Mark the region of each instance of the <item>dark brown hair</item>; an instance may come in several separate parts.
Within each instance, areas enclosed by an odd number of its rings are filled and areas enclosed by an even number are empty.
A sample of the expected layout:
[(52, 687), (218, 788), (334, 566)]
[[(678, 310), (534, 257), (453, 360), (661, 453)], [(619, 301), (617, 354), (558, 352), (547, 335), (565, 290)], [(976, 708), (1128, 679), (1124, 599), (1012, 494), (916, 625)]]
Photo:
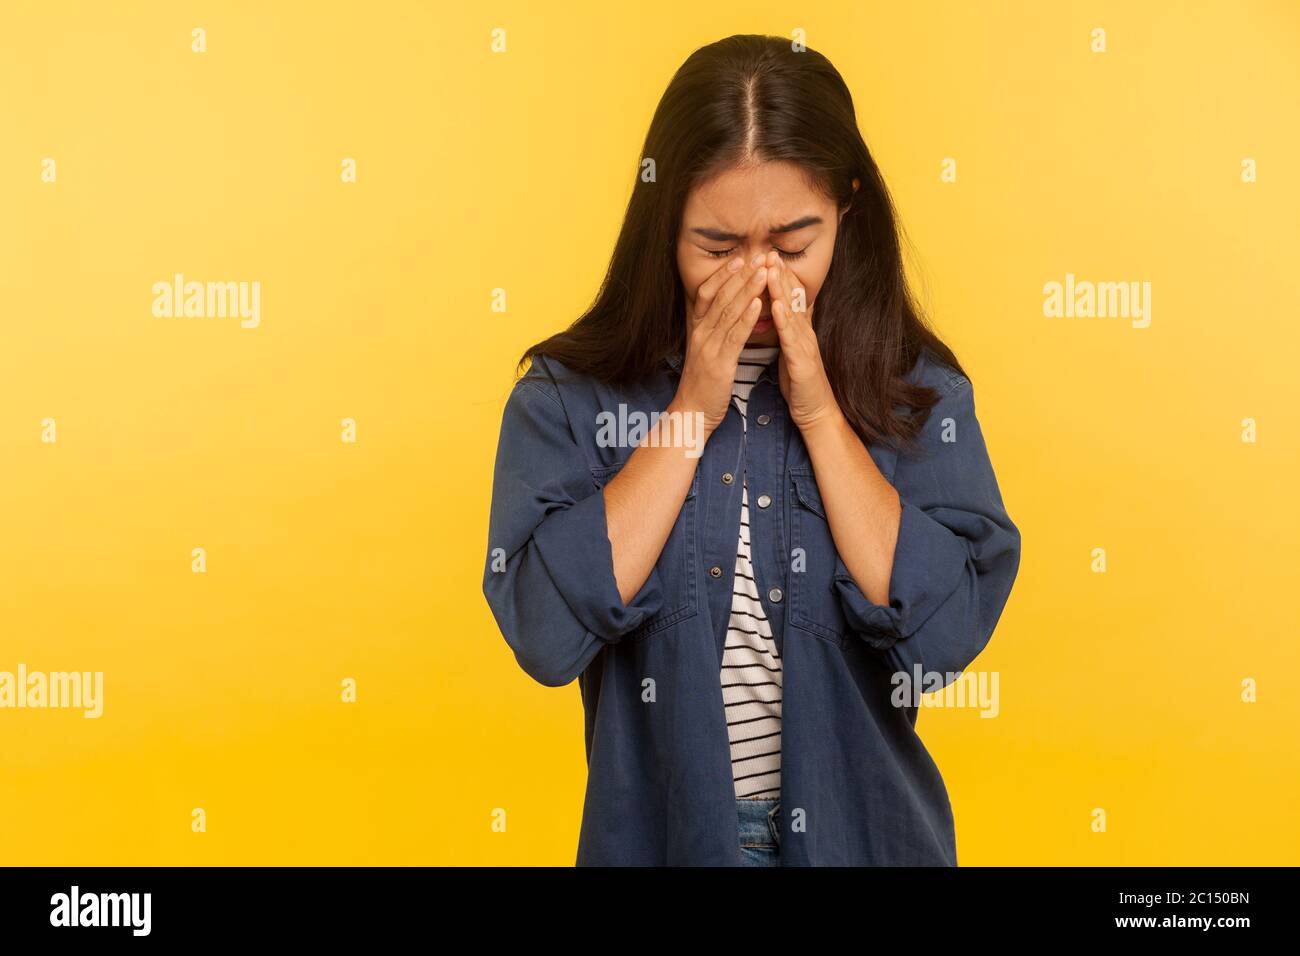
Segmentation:
[(810, 49), (796, 53), (788, 39), (739, 34), (697, 49), (677, 71), (658, 104), (641, 155), (654, 161), (655, 182), (638, 175), (605, 278), (594, 304), (567, 329), (528, 348), (519, 361), (520, 370), (535, 354), (553, 356), (571, 370), (617, 386), (646, 380), (666, 357), (684, 350), (686, 300), (675, 257), (685, 201), (693, 187), (738, 164), (782, 160), (802, 167), (811, 184), (844, 208), (827, 277), (816, 298), (814, 322), (826, 373), (840, 407), (863, 442), (909, 446), (938, 398), (936, 391), (903, 380), (924, 348), (959, 374), (966, 374), (951, 351), (924, 323), (907, 287), (892, 199), (857, 127), (852, 97), (840, 74), (824, 56)]

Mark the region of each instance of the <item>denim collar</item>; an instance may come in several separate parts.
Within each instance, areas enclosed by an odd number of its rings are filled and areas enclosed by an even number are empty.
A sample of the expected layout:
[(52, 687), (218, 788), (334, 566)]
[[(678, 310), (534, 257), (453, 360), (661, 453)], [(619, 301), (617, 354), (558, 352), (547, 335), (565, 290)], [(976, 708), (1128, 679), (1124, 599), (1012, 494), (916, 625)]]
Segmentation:
[[(757, 381), (777, 382), (779, 351), (770, 364), (763, 369)], [(679, 353), (670, 355), (663, 360), (675, 373), (680, 373), (684, 360), (684, 355)]]

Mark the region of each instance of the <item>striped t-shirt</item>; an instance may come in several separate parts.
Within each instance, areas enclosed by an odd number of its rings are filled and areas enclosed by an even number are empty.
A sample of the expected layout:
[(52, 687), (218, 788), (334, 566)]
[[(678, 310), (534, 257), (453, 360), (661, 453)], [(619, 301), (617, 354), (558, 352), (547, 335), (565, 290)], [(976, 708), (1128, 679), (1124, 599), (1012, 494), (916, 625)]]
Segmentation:
[[(782, 666), (756, 583), (751, 557), (747, 482), (742, 475), (742, 509), (732, 599), (721, 672), (721, 677), (736, 798), (772, 798), (780, 795)], [(746, 347), (742, 350), (733, 386), (733, 399), (747, 431), (747, 402), (750, 391), (765, 367), (778, 355), (779, 347)]]

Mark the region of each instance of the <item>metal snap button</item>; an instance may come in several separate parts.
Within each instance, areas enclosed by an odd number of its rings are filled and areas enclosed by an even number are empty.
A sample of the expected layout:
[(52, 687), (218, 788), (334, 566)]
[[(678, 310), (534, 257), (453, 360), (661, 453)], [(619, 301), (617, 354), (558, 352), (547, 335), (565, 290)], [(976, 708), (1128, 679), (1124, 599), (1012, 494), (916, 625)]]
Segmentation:
[(769, 424), (771, 420), (771, 416), (765, 413), (761, 414), (757, 417), (757, 423), (761, 426)]
[(729, 485), (734, 481), (734, 477), (732, 473), (724, 473), (721, 477), (722, 482)]
[(774, 587), (769, 590), (768, 595), (769, 598), (772, 602), (777, 603), (781, 602), (783, 598), (783, 591), (778, 587)]
[(758, 497), (757, 502), (759, 508), (764, 509), (768, 508), (772, 501), (771, 497), (767, 494), (763, 494)]
[(722, 573), (722, 569), (718, 566), (714, 566), (709, 569), (709, 574), (714, 578), (719, 578)]

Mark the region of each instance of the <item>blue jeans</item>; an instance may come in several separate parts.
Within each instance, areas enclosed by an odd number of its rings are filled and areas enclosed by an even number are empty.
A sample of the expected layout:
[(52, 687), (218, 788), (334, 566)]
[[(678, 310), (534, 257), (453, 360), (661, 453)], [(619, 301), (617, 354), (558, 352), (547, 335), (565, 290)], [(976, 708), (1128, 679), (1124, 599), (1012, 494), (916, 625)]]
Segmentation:
[(737, 798), (736, 802), (738, 818), (741, 866), (780, 866), (779, 846), (780, 840), (779, 803), (778, 799), (749, 799)]

